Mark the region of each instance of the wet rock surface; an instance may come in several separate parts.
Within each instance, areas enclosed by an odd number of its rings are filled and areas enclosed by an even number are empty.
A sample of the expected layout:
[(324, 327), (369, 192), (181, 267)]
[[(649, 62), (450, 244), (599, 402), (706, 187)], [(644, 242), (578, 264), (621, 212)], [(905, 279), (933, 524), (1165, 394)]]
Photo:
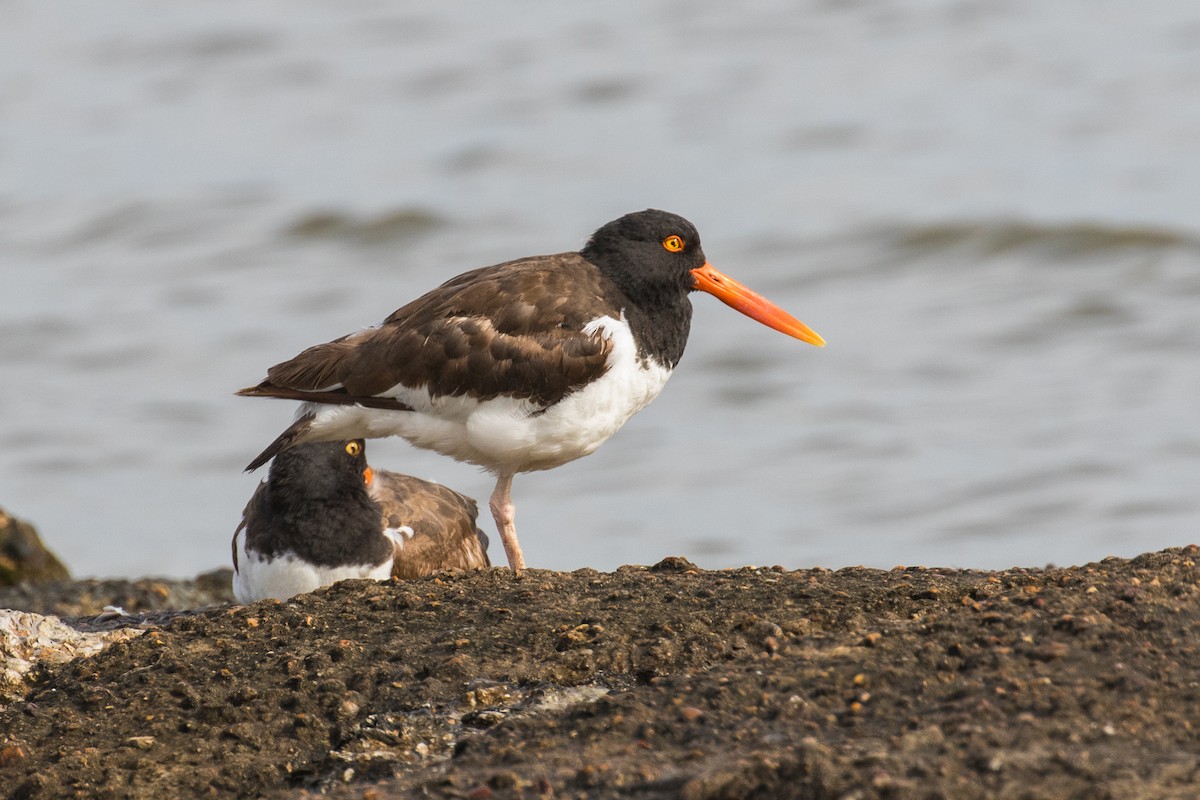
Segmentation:
[(155, 610), (135, 620), (145, 632), (89, 658), (38, 668), (27, 696), (0, 710), (0, 791), (10, 797), (526, 798), (545, 797), (741, 798), (1194, 798), (1200, 781), (1200, 597), (1196, 547), (1070, 568), (989, 573), (918, 568), (894, 569), (698, 571), (681, 559), (608, 573), (494, 570), (401, 583), (349, 582), (283, 603), (270, 602), (177, 615)]

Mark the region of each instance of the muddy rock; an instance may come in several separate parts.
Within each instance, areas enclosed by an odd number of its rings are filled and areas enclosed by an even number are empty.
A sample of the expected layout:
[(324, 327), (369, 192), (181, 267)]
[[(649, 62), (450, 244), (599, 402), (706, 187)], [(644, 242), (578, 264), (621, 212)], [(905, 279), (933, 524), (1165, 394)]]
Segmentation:
[(0, 611), (0, 705), (22, 696), (27, 689), (24, 678), (36, 664), (57, 664), (96, 654), (112, 642), (126, 640), (141, 633), (138, 628), (122, 627), (107, 631), (83, 631), (75, 629), (56, 617), (5, 609)]
[(59, 559), (45, 546), (34, 527), (0, 509), (0, 587), (26, 583), (69, 579), (69, 572)]
[(196, 610), (232, 602), (231, 570), (221, 568), (188, 581), (171, 579), (52, 581), (0, 587), (0, 707), (25, 693), (34, 666), (62, 663), (97, 654), (108, 645), (134, 637), (145, 630), (161, 626), (174, 617), (193, 614)]
[(979, 572), (919, 568), (786, 571), (780, 568), (702, 571), (681, 559), (608, 573), (529, 571), (519, 578), (502, 569), (398, 583), (348, 582), (293, 600), (137, 618), (143, 633), (83, 660), (38, 666), (26, 695), (0, 712), (0, 794), (18, 798), (108, 797), (433, 798), (965, 798), (1194, 798), (1200, 781), (1199, 549), (1191, 547), (1062, 569)]

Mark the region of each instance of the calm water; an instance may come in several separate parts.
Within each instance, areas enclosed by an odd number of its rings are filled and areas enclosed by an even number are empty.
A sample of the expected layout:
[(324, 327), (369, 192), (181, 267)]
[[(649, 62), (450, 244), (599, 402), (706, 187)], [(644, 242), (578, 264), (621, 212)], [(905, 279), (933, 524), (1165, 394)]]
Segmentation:
[[(456, 272), (522, 255), (575, 249), (595, 227), (624, 212), (654, 205), (684, 214), (699, 226), (712, 262), (785, 306), (830, 341), (821, 351), (770, 332), (701, 295), (687, 355), (664, 394), (592, 457), (515, 481), (521, 536), (531, 566), (605, 568), (683, 554), (705, 566), (938, 564), (989, 567), (1079, 562), (1186, 543), (1200, 539), (1200, 158), (1200, 13), (1193, 3), (1002, 2), (618, 3), (601, 6), (353, 3), (109, 3), (10, 4), (0, 36), (0, 506), (35, 523), (78, 575), (187, 574), (228, 563), (228, 540), (257, 479), (239, 469), (289, 422), (294, 405), (231, 396), (299, 349), (369, 324)], [(375, 465), (430, 477), (485, 500), (492, 480), (475, 469), (392, 441), (369, 444)]]

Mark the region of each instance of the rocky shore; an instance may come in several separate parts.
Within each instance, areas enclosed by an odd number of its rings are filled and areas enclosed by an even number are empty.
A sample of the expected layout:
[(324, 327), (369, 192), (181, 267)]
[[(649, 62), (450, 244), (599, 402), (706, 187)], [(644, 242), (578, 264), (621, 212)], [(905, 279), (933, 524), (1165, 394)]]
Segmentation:
[(604, 573), (495, 570), (392, 583), (349, 582), (283, 603), (228, 606), (227, 572), (190, 581), (66, 582), (0, 589), (0, 606), (60, 616), (78, 632), (141, 631), (90, 657), (38, 665), (0, 712), (0, 795), (15, 798), (317, 797), (570, 798), (1189, 798), (1200, 796), (1200, 549), (1190, 547), (1062, 569), (979, 572), (923, 568), (701, 571), (681, 558)]

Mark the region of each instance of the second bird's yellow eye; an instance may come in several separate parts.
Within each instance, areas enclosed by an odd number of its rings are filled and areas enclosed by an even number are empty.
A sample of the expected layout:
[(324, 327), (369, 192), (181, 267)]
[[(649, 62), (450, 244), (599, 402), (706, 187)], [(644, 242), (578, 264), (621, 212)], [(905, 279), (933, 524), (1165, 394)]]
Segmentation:
[(684, 249), (685, 245), (681, 237), (676, 235), (672, 235), (664, 239), (662, 243), (664, 248), (670, 252), (675, 253), (682, 251)]
[(345, 446), (345, 452), (351, 456), (358, 456), (362, 451), (362, 444), (357, 441), (350, 441)]

